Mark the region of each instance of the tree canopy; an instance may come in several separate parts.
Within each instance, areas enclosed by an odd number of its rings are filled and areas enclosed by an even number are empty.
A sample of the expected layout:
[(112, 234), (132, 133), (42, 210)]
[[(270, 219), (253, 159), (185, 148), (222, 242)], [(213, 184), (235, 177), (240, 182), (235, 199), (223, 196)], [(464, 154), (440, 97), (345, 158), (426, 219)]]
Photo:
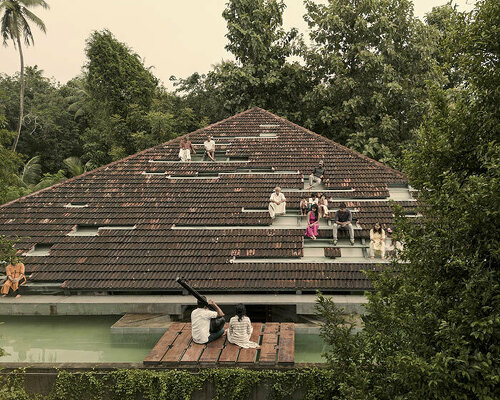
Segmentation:
[(328, 358), (330, 364), (342, 377), (341, 391), (345, 399), (492, 399), (500, 397), (500, 283), (498, 266), (500, 262), (500, 199), (500, 143), (500, 113), (498, 107), (498, 63), (493, 63), (500, 55), (496, 33), (500, 14), (500, 4), (492, 0), (479, 1), (474, 12), (467, 16), (463, 30), (454, 30), (452, 42), (456, 44), (458, 75), (468, 79), (456, 88), (435, 87), (432, 91), (429, 113), (418, 131), (416, 145), (405, 153), (404, 168), (412, 185), (418, 189), (422, 217), (416, 224), (399, 217), (397, 237), (405, 245), (399, 259), (390, 270), (380, 276), (373, 275), (375, 290), (370, 294), (364, 330), (356, 334), (331, 302), (323, 297), (319, 299), (318, 308), (326, 323), (323, 334), (330, 347)]

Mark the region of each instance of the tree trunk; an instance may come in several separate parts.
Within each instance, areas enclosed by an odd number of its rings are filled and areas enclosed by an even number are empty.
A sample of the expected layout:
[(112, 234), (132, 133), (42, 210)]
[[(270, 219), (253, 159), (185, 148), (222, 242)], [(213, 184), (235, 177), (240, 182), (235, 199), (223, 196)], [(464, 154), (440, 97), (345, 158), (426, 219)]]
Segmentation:
[(21, 42), (18, 36), (17, 41), (20, 57), (20, 66), (21, 64), (20, 73), (20, 110), (18, 128), (17, 134), (12, 148), (13, 151), (16, 151), (17, 145), (19, 140), (23, 119), (24, 97), (24, 62)]

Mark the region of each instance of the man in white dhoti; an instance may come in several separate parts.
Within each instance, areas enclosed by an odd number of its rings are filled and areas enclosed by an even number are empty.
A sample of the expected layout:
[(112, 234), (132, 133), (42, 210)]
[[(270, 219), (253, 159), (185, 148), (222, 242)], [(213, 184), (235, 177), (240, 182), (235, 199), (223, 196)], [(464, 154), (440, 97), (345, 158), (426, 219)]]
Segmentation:
[(276, 215), (281, 215), (286, 213), (286, 199), (284, 195), (281, 191), (280, 187), (276, 187), (274, 191), (270, 196), (269, 211), (271, 218), (274, 219)]

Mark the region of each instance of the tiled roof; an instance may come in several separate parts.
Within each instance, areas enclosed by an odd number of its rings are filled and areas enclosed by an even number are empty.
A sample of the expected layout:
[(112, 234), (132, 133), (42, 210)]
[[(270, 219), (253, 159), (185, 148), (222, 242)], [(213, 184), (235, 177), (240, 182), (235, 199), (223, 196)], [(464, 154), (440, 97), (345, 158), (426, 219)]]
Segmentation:
[[(206, 134), (215, 136), (218, 152), (230, 161), (181, 163), (177, 161), (179, 138), (157, 146), (9, 203), (0, 207), (0, 234), (23, 237), (17, 247), (25, 253), (40, 243), (53, 245), (48, 256), (25, 256), (25, 264), (34, 281), (58, 282), (68, 290), (180, 290), (174, 279), (182, 275), (199, 289), (218, 291), (364, 290), (371, 287), (361, 270), (368, 268), (365, 263), (290, 262), (303, 256), (303, 230), (274, 227), (266, 210), (270, 193), (276, 185), (286, 189), (303, 189), (304, 181), (321, 159), (326, 164), (325, 186), (334, 200), (329, 206), (334, 209), (344, 198), (363, 229), (356, 230), (356, 238), (369, 237), (369, 228), (376, 220), (389, 225), (393, 222), (393, 209), (387, 200), (390, 187), (407, 184), (401, 173), (259, 108), (254, 108), (187, 135), (201, 154)], [(288, 209), (297, 209), (302, 192), (286, 192)], [(78, 227), (101, 227), (94, 235), (82, 236), (73, 234)], [(270, 258), (269, 262), (232, 263), (235, 258)], [(331, 229), (321, 228), (319, 238), (331, 238)], [(326, 250), (326, 257), (338, 257), (338, 250)], [(399, 202), (411, 209), (414, 202)], [(276, 262), (279, 258), (288, 259), (285, 263)], [(120, 226), (134, 229), (112, 229)], [(382, 267), (369, 264), (370, 269)]]

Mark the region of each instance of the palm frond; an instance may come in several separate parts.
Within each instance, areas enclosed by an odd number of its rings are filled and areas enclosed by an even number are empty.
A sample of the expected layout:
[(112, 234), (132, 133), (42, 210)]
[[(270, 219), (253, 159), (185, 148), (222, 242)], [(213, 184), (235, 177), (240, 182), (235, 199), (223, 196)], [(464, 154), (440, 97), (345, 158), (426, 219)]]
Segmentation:
[(33, 7), (40, 6), (45, 9), (50, 9), (50, 7), (48, 3), (46, 1), (42, 0), (17, 0), (17, 2), (25, 6), (26, 7)]
[(22, 34), (25, 44), (29, 45), (34, 43), (33, 33), (30, 26), (30, 22), (36, 25), (42, 32), (46, 33), (46, 27), (43, 21), (36, 15), (27, 8), (32, 7), (40, 6), (47, 10), (49, 6), (44, 0), (0, 0), (0, 12), (3, 12), (0, 27), (0, 33), (2, 37), (4, 46), (6, 45), (8, 40), (12, 39), (14, 43), (14, 47), (16, 47), (16, 41), (20, 39)]
[(81, 161), (79, 157), (73, 156), (65, 159), (63, 162), (71, 175), (73, 176), (77, 176), (83, 174), (85, 171), (85, 167), (83, 166)]
[(40, 156), (35, 156), (26, 162), (24, 166), (22, 175), (21, 180), (27, 185), (34, 185), (38, 183), (40, 179), (41, 173)]
[(34, 23), (42, 32), (46, 33), (46, 27), (43, 21), (37, 16), (32, 12), (26, 8), (23, 8), (23, 13), (27, 19)]

